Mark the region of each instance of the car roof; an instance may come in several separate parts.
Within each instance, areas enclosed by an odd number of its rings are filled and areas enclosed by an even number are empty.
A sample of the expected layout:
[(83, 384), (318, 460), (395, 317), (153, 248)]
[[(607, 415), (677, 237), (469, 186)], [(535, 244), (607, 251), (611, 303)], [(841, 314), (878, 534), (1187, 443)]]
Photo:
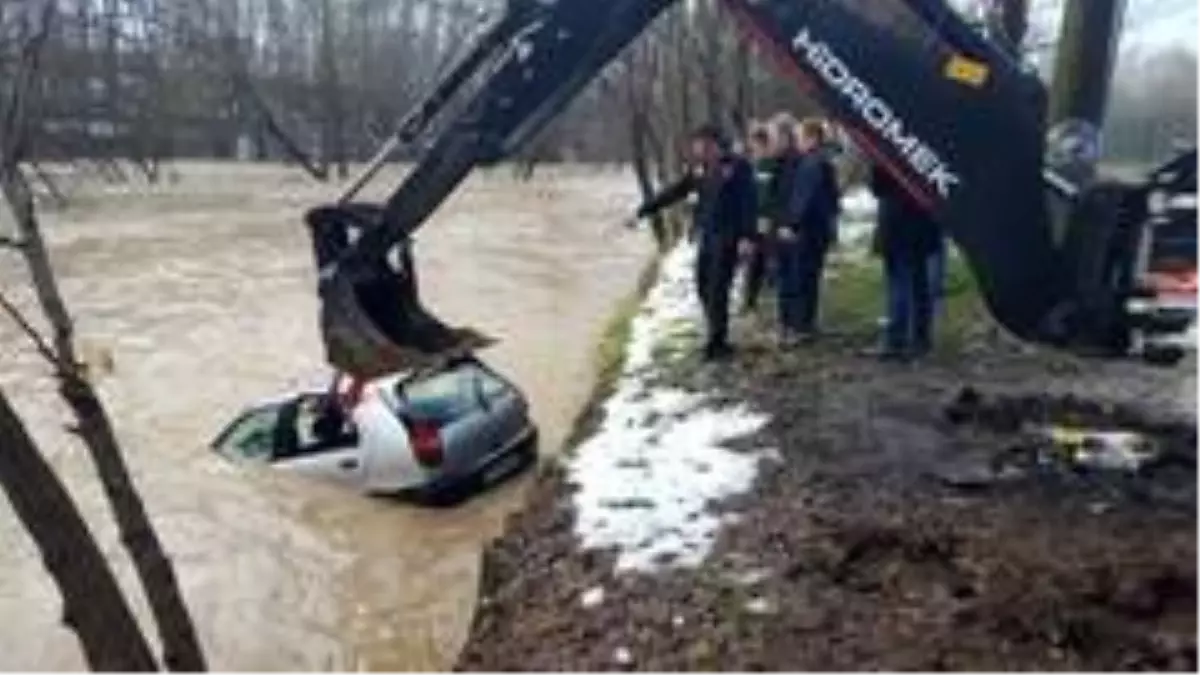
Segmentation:
[[(428, 371), (416, 371), (410, 370), (394, 373), (370, 380), (366, 385), (366, 391), (379, 395), (388, 406), (395, 406), (399, 403), (395, 393), (396, 385), (420, 379), (432, 378), (463, 366), (474, 366), (499, 379), (507, 385), (507, 380), (494, 371), (481, 361), (473, 356), (469, 355), (447, 362), (443, 367)], [(274, 406), (284, 405), (304, 396), (324, 396), (328, 390), (315, 385), (303, 387), (298, 391), (262, 399), (243, 409), (239, 415), (243, 415), (248, 412)]]

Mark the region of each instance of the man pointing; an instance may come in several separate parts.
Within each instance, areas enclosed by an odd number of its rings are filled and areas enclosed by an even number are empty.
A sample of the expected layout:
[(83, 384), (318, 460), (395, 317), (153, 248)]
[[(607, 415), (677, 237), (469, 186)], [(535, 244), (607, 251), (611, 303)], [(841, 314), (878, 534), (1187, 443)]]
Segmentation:
[(692, 133), (689, 147), (692, 169), (680, 180), (646, 202), (637, 210), (637, 218), (645, 218), (694, 194), (697, 198), (691, 234), (697, 241), (696, 278), (697, 290), (704, 312), (707, 330), (704, 358), (711, 361), (730, 357), (733, 351), (728, 339), (729, 308), (731, 291), (739, 256), (752, 251), (758, 213), (756, 174), (749, 162), (732, 151), (729, 140), (717, 125), (706, 125)]

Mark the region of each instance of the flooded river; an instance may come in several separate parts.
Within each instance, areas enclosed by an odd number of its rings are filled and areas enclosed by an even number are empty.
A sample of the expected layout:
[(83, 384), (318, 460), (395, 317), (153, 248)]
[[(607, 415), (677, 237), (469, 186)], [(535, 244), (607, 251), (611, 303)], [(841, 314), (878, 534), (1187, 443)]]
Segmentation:
[[(336, 188), (309, 184), (298, 172), (273, 167), (183, 166), (181, 183), (154, 189), (89, 189), (64, 213), (47, 215), (44, 223), (62, 283), (87, 352), (111, 352), (116, 369), (100, 385), (151, 515), (173, 558), (212, 667), (224, 669), (437, 669), (447, 667), (465, 636), (475, 599), (479, 550), (521, 500), (521, 481), (452, 511), (432, 511), (364, 498), (288, 475), (230, 467), (205, 450), (207, 442), (246, 402), (325, 382), (316, 322), (315, 281), (300, 217), (305, 207), (329, 197)], [(484, 357), (527, 389), (543, 432), (543, 451), (556, 452), (592, 383), (592, 345), (617, 301), (632, 290), (650, 248), (647, 239), (618, 227), (633, 200), (632, 181), (622, 173), (565, 169), (527, 184), (514, 182), (506, 170), (479, 176), (464, 187), (419, 236), (417, 251), (426, 301), (450, 322), (467, 322), (503, 340)], [(78, 501), (134, 603), (147, 635), (155, 634), (86, 454), (61, 431), (67, 415), (57, 402), (46, 370), (9, 323), (0, 321), (0, 384), (9, 393)], [(34, 549), (5, 502), (0, 499), (0, 669), (71, 669), (84, 665), (75, 641), (59, 624), (60, 604)], [(0, 265), (0, 285), (31, 307), (22, 270), (13, 260)]]

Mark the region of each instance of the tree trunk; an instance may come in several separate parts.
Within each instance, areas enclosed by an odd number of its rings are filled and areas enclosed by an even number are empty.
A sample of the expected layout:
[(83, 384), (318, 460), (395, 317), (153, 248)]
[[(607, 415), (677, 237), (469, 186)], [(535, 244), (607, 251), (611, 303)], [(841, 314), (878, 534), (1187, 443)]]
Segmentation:
[[(201, 17), (216, 24), (220, 37), (217, 43), (220, 53), (217, 57), (224, 66), (237, 96), (244, 104), (248, 104), (258, 116), (262, 129), (277, 141), (287, 157), (297, 163), (315, 180), (324, 181), (328, 179), (328, 171), (312, 159), (283, 127), (252, 79), (247, 55), (242, 54), (236, 28), (217, 6), (215, 10), (208, 0), (193, 0), (193, 6)], [(195, 40), (200, 41), (205, 40), (205, 33), (189, 23), (187, 27)]]
[(320, 11), (320, 63), (321, 79), (320, 88), (324, 111), (324, 118), (322, 128), (322, 153), (325, 166), (336, 165), (338, 177), (345, 180), (349, 174), (346, 159), (344, 132), (345, 123), (339, 72), (337, 60), (334, 30), (335, 23), (332, 4), (332, 0), (321, 0)]
[[(40, 41), (27, 50), (26, 62), (19, 67), (3, 116), (5, 137), (0, 140), (0, 190), (10, 207), (18, 238), (38, 301), (53, 331), (53, 357), (62, 396), (76, 415), (79, 433), (89, 451), (118, 525), (122, 541), (130, 554), (158, 626), (166, 665), (175, 670), (203, 670), (205, 662), (171, 565), (160, 544), (129, 475), (109, 421), (93, 389), (82, 374), (73, 343), (73, 323), (62, 298), (38, 224), (32, 191), (19, 167), (30, 126), (26, 118), (39, 72)], [(45, 19), (47, 32), (55, 14), (50, 4)]]
[(1029, 0), (992, 0), (987, 7), (984, 19), (989, 37), (1013, 59), (1019, 59), (1023, 56), (1021, 49), (1028, 31)]
[[(1095, 179), (1098, 160), (1102, 155), (1103, 131), (1125, 4), (1125, 0), (1069, 0), (1065, 3), (1063, 24), (1049, 105), (1048, 119), (1053, 135), (1063, 139), (1052, 143), (1050, 155), (1055, 169), (1067, 179), (1079, 185), (1086, 185)], [(1069, 122), (1070, 127), (1059, 126)]]
[[(635, 49), (626, 60), (627, 97), (630, 111), (629, 116), (633, 166), (641, 197), (643, 202), (649, 201), (655, 194), (650, 161), (650, 150), (648, 141), (649, 119), (642, 90), (643, 80), (641, 76), (640, 49)], [(665, 251), (669, 243), (664, 219), (660, 213), (655, 213), (651, 218), (652, 231), (660, 251)]]
[(0, 479), (0, 485), (17, 516), (41, 553), (43, 563), (59, 592), (63, 602), (63, 622), (78, 638), (89, 668), (96, 671), (155, 671), (157, 665), (100, 547), (96, 543), (65, 487), (42, 456), (4, 393), (0, 391)]
[(753, 115), (752, 88), (753, 83), (751, 42), (749, 37), (739, 31), (737, 38), (736, 60), (734, 74), (736, 82), (736, 90), (733, 114), (734, 123), (739, 131), (743, 133), (748, 129), (750, 121)]
[(1081, 119), (1100, 127), (1104, 119), (1126, 0), (1066, 0), (1063, 11), (1063, 24), (1051, 93), (1049, 121), (1054, 124), (1070, 119)]
[(159, 540), (131, 478), (107, 415), (89, 382), (84, 377), (75, 352), (72, 321), (58, 288), (36, 218), (31, 192), (21, 173), (15, 169), (1, 172), (3, 193), (11, 208), (39, 303), (52, 326), (61, 395), (75, 415), (78, 434), (88, 450), (119, 528), (121, 539), (133, 562), (156, 621), (164, 651), (163, 662), (173, 670), (197, 671), (206, 669), (205, 660), (171, 563)]

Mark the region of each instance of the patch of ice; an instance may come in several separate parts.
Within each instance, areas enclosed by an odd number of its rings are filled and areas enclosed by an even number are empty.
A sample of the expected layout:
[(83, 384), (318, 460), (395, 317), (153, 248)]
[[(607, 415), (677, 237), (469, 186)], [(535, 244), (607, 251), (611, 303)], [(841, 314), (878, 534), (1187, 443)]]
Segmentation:
[(691, 281), (695, 248), (683, 244), (663, 260), (659, 278), (632, 324), (624, 370), (613, 395), (604, 403), (604, 421), (596, 434), (582, 444), (568, 465), (569, 479), (575, 486), (576, 530), (585, 548), (616, 549), (618, 570), (647, 570), (667, 566), (696, 566), (708, 555), (719, 527), (729, 518), (710, 512), (713, 503), (748, 490), (754, 481), (760, 460), (771, 452), (733, 452), (722, 444), (759, 432), (770, 419), (744, 405), (718, 406), (705, 395), (648, 383), (655, 370), (654, 347), (677, 330), (680, 324), (695, 326), (701, 317)]
[(605, 596), (605, 592), (603, 587), (595, 587), (583, 593), (581, 597), (581, 604), (586, 609), (591, 609), (600, 605), (603, 601)]

